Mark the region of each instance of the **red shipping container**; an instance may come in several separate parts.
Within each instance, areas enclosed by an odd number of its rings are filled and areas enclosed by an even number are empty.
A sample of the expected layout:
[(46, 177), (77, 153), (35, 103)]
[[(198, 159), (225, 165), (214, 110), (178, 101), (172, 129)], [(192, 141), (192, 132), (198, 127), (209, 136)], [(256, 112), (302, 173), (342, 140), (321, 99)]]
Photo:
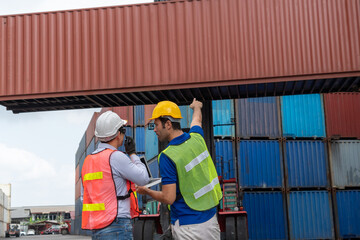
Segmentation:
[(133, 121), (134, 117), (133, 116), (133, 106), (124, 106), (122, 107), (115, 107), (111, 108), (111, 110), (119, 115), (122, 119), (127, 120), (127, 125), (133, 126)]
[(359, 122), (360, 118), (360, 93), (332, 93), (330, 94), (324, 94), (325, 115), (327, 136), (331, 138), (355, 138), (360, 139), (360, 126)]
[(77, 165), (75, 172), (75, 184), (77, 182), (80, 176), (79, 167), (79, 165)]
[(81, 179), (78, 179), (75, 186), (75, 200), (79, 198), (81, 195)]
[[(150, 104), (167, 97), (166, 91), (250, 84), (271, 84), (259, 86), (266, 94), (300, 92), (294, 81), (304, 81), (299, 88), (314, 93), (331, 89), (335, 91), (341, 88), (350, 90), (352, 85), (357, 86), (360, 69), (360, 10), (360, 2), (356, 0), (313, 0), (309, 1), (279, 0), (203, 0), (199, 1), (181, 0), (167, 2), (38, 13), (0, 16), (0, 103), (16, 112), (123, 105)], [(245, 90), (230, 88), (218, 97), (226, 98), (238, 90), (244, 94), (252, 93), (251, 89)], [(178, 92), (178, 100), (187, 101), (185, 92)], [(340, 83), (331, 87), (334, 82), (330, 78), (339, 78)], [(275, 87), (272, 82), (292, 82), (284, 86), (280, 83)]]
[(149, 118), (153, 117), (152, 116), (153, 109), (154, 109), (156, 105), (154, 104), (152, 105), (145, 105), (144, 108), (144, 116), (145, 124), (146, 126), (149, 122)]
[(100, 114), (99, 112), (95, 112), (92, 117), (88, 126), (88, 127), (86, 131), (86, 149), (95, 135), (95, 130), (96, 122), (97, 118), (101, 115)]

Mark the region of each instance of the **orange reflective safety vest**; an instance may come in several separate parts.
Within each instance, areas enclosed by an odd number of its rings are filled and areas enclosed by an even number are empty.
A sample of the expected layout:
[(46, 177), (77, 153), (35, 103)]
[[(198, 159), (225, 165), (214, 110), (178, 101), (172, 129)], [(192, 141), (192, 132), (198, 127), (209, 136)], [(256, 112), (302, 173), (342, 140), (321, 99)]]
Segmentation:
[(137, 199), (134, 184), (127, 180), (127, 186), (128, 194), (124, 196), (117, 196), (115, 184), (112, 174), (110, 163), (110, 156), (116, 150), (106, 149), (98, 153), (87, 156), (84, 162), (81, 173), (83, 187), (84, 189), (83, 198), (82, 221), (82, 229), (101, 229), (107, 227), (114, 221), (117, 216), (118, 206), (118, 200), (123, 200), (130, 197), (130, 212), (131, 218), (137, 217), (139, 214)]

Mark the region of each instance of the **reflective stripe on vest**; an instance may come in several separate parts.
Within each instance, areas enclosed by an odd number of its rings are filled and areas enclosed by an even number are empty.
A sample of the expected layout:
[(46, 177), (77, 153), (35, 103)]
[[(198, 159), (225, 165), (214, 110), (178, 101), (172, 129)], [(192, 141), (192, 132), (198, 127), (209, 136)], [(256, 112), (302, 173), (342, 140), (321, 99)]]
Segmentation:
[(94, 204), (83, 204), (83, 208), (82, 211), (101, 211), (105, 210), (105, 204), (103, 203), (98, 203)]
[(190, 138), (180, 145), (169, 145), (162, 153), (169, 157), (174, 162), (176, 166), (179, 182), (179, 188), (184, 200), (189, 207), (195, 210), (202, 211), (210, 209), (218, 205), (221, 198), (222, 198), (222, 194), (215, 167), (211, 157), (207, 149), (206, 144), (202, 136), (197, 133), (190, 133)]

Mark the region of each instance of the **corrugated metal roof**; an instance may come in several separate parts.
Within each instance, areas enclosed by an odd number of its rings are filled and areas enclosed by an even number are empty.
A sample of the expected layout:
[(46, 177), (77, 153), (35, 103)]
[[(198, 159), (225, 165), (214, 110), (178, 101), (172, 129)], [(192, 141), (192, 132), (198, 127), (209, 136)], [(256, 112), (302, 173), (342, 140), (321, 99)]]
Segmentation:
[(200, 99), (215, 100), (219, 99), (342, 91), (359, 91), (360, 49), (359, 45), (360, 25), (359, 0), (339, 1), (325, 1), (261, 0), (257, 1), (237, 0), (180, 0), (168, 2), (28, 14), (0, 17), (0, 103), (15, 112), (152, 104), (164, 99), (175, 100), (180, 104), (188, 104), (194, 95)]

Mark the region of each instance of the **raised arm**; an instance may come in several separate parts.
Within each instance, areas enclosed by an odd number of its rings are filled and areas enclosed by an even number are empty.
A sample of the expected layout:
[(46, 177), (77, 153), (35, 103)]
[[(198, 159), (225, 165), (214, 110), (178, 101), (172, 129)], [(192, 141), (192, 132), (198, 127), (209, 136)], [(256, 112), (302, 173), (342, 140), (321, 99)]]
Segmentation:
[(201, 109), (203, 105), (202, 102), (196, 100), (196, 98), (194, 98), (192, 103), (190, 104), (190, 108), (193, 109), (193, 114), (192, 121), (190, 127), (190, 128), (197, 125), (198, 126), (202, 127), (202, 114)]

